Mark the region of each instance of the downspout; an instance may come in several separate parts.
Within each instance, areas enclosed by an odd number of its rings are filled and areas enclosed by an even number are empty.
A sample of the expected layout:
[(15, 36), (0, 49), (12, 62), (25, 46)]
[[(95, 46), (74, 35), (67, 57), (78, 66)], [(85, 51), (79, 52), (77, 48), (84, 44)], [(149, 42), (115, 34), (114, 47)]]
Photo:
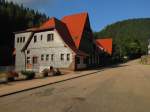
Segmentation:
[(25, 57), (25, 71), (26, 69), (27, 62), (26, 59), (27, 61), (25, 50), (31, 40), (33, 35), (34, 35), (34, 32), (31, 32), (31, 34), (28, 40), (25, 45), (22, 49), (21, 52), (23, 52)]
[(77, 58), (76, 60), (77, 56), (75, 53), (74, 58), (74, 63), (75, 61), (74, 65), (75, 65), (74, 69), (76, 72), (77, 68), (77, 61), (76, 63)]

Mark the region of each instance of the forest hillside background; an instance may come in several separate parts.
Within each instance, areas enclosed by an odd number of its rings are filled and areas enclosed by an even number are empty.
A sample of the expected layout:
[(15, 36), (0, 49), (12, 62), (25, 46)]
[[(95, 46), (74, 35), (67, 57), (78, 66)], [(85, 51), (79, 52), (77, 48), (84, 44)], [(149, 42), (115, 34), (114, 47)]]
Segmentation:
[[(143, 55), (147, 54), (147, 50), (148, 40), (150, 37), (150, 18), (141, 18), (137, 19), (131, 19), (117, 22), (107, 26), (103, 29), (99, 31), (94, 33), (95, 38), (113, 38), (113, 53), (111, 57), (112, 62), (119, 62), (125, 58), (132, 59), (137, 58)], [(0, 66), (13, 65), (14, 63), (14, 58), (13, 54), (14, 46), (14, 36), (13, 32), (14, 32), (26, 29), (34, 26), (38, 26), (43, 22), (47, 20), (49, 18), (44, 14), (39, 12), (32, 9), (26, 8), (22, 5), (15, 4), (12, 2), (5, 2), (5, 0), (0, 0), (0, 23), (1, 27), (0, 34)]]

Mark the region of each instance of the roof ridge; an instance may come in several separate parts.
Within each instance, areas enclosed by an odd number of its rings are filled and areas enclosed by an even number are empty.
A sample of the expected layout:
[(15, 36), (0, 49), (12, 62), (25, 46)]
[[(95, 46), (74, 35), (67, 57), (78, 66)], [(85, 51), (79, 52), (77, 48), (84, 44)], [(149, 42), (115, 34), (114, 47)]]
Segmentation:
[(66, 17), (70, 16), (74, 16), (84, 14), (88, 15), (88, 12), (82, 12), (80, 13), (71, 14), (64, 16), (63, 16), (61, 20)]
[(50, 18), (41, 25), (38, 27), (40, 28), (48, 26), (51, 21), (53, 23), (51, 23), (55, 28), (55, 22), (56, 18), (54, 17), (52, 17)]

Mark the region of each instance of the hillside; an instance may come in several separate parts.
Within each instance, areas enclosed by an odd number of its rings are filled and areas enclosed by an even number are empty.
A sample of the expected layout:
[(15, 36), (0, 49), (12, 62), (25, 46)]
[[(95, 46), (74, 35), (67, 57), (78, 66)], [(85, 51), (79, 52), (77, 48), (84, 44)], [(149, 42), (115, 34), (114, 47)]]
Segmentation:
[(37, 11), (32, 10), (28, 8), (26, 8), (22, 6), (15, 4), (13, 2), (9, 3), (4, 1), (6, 0), (0, 0), (0, 28), (1, 26), (0, 35), (0, 66), (5, 65), (9, 65), (14, 63), (13, 60), (12, 54), (14, 46), (14, 36), (13, 32), (20, 30), (22, 30), (33, 26), (37, 26), (37, 25), (41, 24), (41, 22), (45, 21), (47, 18), (45, 14), (42, 14)]
[(109, 25), (103, 29), (103, 30), (99, 32), (95, 32), (95, 38), (106, 38), (110, 37), (113, 38), (113, 54), (112, 58), (115, 59), (119, 60), (126, 56), (131, 59), (136, 58), (142, 55), (147, 53), (147, 42), (150, 37), (150, 18), (146, 18), (144, 19), (131, 19), (114, 23), (114, 24)]

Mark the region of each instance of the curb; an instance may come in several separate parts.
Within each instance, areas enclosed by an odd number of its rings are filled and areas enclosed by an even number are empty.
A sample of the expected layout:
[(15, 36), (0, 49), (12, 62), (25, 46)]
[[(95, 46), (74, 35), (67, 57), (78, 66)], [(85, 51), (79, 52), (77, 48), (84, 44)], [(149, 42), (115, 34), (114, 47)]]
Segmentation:
[(3, 97), (15, 94), (27, 91), (32, 90), (38, 88), (39, 88), (50, 85), (63, 82), (70, 80), (71, 80), (82, 77), (86, 76), (97, 73), (103, 71), (103, 69), (93, 72), (81, 75), (77, 76), (75, 76), (61, 80), (52, 82), (47, 84), (45, 84), (38, 86), (25, 89), (16, 91), (14, 92), (12, 92), (0, 95), (0, 98)]

